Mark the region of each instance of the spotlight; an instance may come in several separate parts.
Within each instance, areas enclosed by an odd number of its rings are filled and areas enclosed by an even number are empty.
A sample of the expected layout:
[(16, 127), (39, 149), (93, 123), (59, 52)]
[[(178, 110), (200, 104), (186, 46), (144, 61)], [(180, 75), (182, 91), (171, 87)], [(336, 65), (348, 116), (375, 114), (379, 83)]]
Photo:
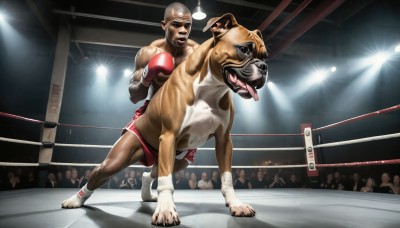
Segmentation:
[(5, 17), (2, 12), (1, 14), (0, 12), (0, 22), (1, 22), (5, 21)]
[(198, 4), (193, 11), (193, 14), (192, 15), (193, 19), (198, 20), (203, 20), (206, 16), (206, 15), (200, 4), (200, 0), (198, 0)]
[(336, 66), (332, 66), (330, 69), (331, 72), (336, 72), (337, 69)]
[(101, 77), (105, 77), (107, 75), (108, 71), (108, 70), (105, 66), (101, 65), (97, 67), (96, 71), (97, 75)]
[(127, 77), (131, 75), (132, 73), (133, 72), (129, 69), (125, 69), (124, 72), (124, 76)]
[(269, 88), (274, 86), (274, 83), (272, 81), (268, 81), (267, 84), (267, 85)]
[(379, 65), (381, 65), (388, 60), (389, 56), (388, 54), (383, 52), (380, 52), (376, 54), (373, 57), (374, 64), (375, 63)]
[(398, 44), (395, 48), (395, 52), (398, 53), (400, 53), (400, 44)]
[(327, 76), (327, 72), (322, 70), (319, 70), (315, 71), (312, 75), (312, 79), (314, 83), (319, 83), (323, 81), (326, 77)]

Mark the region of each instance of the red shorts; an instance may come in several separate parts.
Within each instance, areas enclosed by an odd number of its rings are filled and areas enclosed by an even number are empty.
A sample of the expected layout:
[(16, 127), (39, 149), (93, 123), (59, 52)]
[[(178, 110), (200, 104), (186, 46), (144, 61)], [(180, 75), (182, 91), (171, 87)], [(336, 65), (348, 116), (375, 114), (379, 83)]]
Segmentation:
[[(145, 157), (139, 162), (146, 166), (151, 166), (158, 162), (158, 150), (151, 147), (143, 138), (137, 130), (134, 124), (135, 120), (136, 120), (146, 111), (149, 101), (146, 100), (142, 107), (136, 110), (134, 115), (131, 121), (127, 124), (122, 133), (123, 134), (127, 131), (129, 131), (136, 135), (140, 142), (143, 150), (145, 154)], [(197, 151), (197, 149), (188, 149), (190, 150), (180, 151), (176, 151), (176, 159), (179, 160), (186, 159), (190, 164), (194, 162), (194, 158)]]

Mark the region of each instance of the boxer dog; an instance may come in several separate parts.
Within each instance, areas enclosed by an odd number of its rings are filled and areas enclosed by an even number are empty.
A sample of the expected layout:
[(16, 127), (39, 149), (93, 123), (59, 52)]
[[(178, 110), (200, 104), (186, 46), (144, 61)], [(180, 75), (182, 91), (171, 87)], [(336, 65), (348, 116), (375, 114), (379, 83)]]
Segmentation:
[(179, 225), (180, 221), (173, 199), (173, 188), (172, 175), (176, 152), (200, 147), (205, 144), (208, 139), (215, 136), (215, 146), (217, 161), (221, 175), (222, 186), (221, 190), (227, 206), (233, 216), (255, 216), (255, 210), (249, 205), (242, 203), (236, 196), (233, 187), (231, 169), (233, 147), (230, 133), (234, 117), (234, 109), (230, 90), (247, 99), (259, 100), (257, 90), (265, 84), (267, 77), (267, 66), (266, 62), (267, 51), (262, 38), (261, 32), (257, 30), (251, 31), (238, 24), (233, 15), (228, 13), (220, 17), (210, 19), (203, 31), (210, 30), (214, 36), (205, 42), (190, 56), (175, 69), (168, 80), (152, 98), (146, 111), (135, 123), (137, 130), (148, 144), (154, 148), (159, 148), (158, 161), (158, 198), (156, 210), (152, 217), (152, 225)]

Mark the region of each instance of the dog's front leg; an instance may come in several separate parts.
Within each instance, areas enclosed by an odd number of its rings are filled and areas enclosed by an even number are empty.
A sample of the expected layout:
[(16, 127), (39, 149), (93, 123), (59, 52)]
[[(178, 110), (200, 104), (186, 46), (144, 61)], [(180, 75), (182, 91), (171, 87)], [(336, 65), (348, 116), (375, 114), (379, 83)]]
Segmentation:
[(178, 214), (177, 214), (175, 205), (173, 201), (173, 195), (174, 189), (172, 179), (172, 173), (174, 164), (175, 156), (175, 134), (168, 132), (163, 132), (160, 137), (160, 141), (158, 163), (158, 197), (157, 206), (155, 212), (152, 217), (152, 224), (155, 225), (167, 226), (176, 225), (180, 224), (180, 220)]
[(232, 216), (236, 216), (239, 217), (243, 216), (250, 217), (254, 216), (256, 212), (251, 206), (243, 203), (237, 198), (233, 186), (232, 173), (231, 169), (232, 159), (232, 153), (233, 149), (231, 137), (229, 133), (225, 133), (225, 134), (215, 137), (216, 141), (216, 155), (219, 168), (221, 175), (221, 180), (222, 184), (221, 189), (222, 193), (225, 198), (226, 206), (229, 207)]

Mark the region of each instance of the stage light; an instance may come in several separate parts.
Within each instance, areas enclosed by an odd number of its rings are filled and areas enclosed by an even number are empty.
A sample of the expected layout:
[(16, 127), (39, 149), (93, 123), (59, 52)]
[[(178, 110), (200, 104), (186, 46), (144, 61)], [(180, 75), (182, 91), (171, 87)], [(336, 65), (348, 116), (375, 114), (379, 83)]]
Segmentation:
[(131, 75), (132, 73), (133, 72), (129, 69), (125, 69), (124, 72), (124, 76), (127, 77)]
[(5, 17), (3, 13), (0, 13), (0, 22), (1, 22), (5, 21)]
[(192, 15), (193, 19), (198, 20), (202, 20), (207, 17), (206, 16), (206, 15), (202, 7), (201, 8), (200, 0), (198, 0), (198, 4), (195, 8)]
[(330, 69), (331, 72), (336, 72), (337, 69), (336, 66), (332, 66)]
[(315, 71), (312, 75), (312, 81), (315, 83), (319, 83), (323, 81), (324, 81), (327, 76), (327, 72), (322, 70), (319, 70)]
[(380, 52), (378, 53), (373, 56), (373, 60), (374, 64), (382, 65), (384, 63), (389, 59), (389, 55), (388, 54), (383, 52)]
[(274, 85), (275, 84), (271, 81), (268, 81), (267, 84), (268, 87), (273, 87)]
[(107, 75), (108, 71), (108, 70), (105, 66), (101, 65), (97, 67), (96, 71), (97, 75), (101, 77), (105, 77)]
[(400, 44), (398, 44), (395, 48), (395, 53), (400, 53)]

